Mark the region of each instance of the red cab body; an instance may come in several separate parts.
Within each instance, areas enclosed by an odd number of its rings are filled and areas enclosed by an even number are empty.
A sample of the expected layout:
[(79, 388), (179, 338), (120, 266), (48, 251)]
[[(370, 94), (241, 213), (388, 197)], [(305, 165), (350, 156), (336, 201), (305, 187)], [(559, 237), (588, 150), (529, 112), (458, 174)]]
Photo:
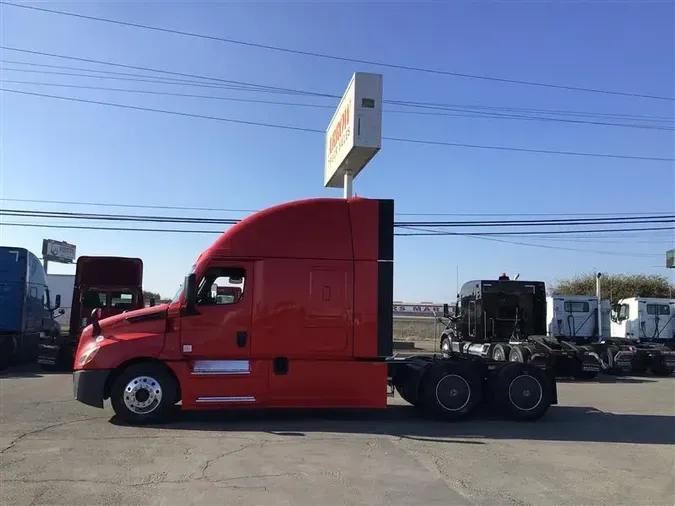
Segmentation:
[(210, 247), (200, 254), (192, 269), (196, 290), (194, 308), (189, 308), (185, 286), (169, 304), (114, 315), (89, 325), (82, 333), (75, 360), (76, 397), (87, 404), (101, 406), (115, 380), (128, 365), (146, 361), (164, 365), (176, 380), (184, 409), (242, 406), (279, 407), (385, 407), (387, 403), (387, 365), (383, 359), (392, 354), (393, 251), (393, 201), (356, 198), (347, 200), (318, 198), (287, 203), (253, 214), (222, 234)]

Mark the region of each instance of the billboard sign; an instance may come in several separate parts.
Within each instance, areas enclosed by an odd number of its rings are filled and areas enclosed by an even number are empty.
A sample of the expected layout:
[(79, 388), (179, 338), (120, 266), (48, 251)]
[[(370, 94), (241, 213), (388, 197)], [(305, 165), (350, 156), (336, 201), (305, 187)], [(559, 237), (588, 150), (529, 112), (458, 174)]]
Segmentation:
[(381, 148), (381, 138), (383, 83), (382, 74), (356, 72), (354, 73), (326, 131), (325, 148), (324, 187), (343, 188), (344, 176), (347, 171), (355, 178)]
[(76, 246), (65, 242), (48, 239), (43, 239), (42, 253), (44, 260), (61, 263), (73, 263), (76, 258)]
[(666, 252), (666, 267), (669, 268), (675, 268), (675, 249), (671, 249)]

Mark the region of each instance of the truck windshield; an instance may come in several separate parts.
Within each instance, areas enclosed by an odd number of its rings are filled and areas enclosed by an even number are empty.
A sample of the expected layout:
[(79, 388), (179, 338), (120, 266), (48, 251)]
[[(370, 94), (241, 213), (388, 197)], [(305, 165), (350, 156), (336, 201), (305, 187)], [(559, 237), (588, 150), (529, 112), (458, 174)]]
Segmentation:
[[(184, 283), (185, 282), (181, 283), (178, 289), (171, 302), (172, 303), (178, 302), (183, 291), (184, 287)], [(193, 265), (188, 273), (188, 275), (194, 273), (196, 269), (196, 263)]]

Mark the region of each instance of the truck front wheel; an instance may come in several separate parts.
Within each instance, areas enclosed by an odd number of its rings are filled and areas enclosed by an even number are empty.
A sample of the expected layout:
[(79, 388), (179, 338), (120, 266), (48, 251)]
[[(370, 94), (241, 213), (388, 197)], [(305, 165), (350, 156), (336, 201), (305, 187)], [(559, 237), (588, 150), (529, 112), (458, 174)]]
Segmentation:
[(111, 403), (116, 414), (122, 421), (135, 425), (161, 422), (166, 420), (174, 404), (178, 387), (174, 378), (163, 365), (149, 362), (133, 364), (125, 369), (115, 380), (112, 386), (110, 394)]

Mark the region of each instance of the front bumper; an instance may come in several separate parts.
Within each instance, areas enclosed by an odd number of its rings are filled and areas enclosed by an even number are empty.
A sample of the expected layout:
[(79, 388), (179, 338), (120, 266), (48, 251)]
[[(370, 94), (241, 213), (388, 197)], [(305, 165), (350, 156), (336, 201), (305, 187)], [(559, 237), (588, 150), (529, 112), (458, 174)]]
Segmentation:
[(73, 392), (76, 400), (86, 405), (100, 408), (104, 408), (104, 394), (105, 384), (111, 371), (108, 369), (99, 369), (95, 370), (77, 370), (73, 372)]

